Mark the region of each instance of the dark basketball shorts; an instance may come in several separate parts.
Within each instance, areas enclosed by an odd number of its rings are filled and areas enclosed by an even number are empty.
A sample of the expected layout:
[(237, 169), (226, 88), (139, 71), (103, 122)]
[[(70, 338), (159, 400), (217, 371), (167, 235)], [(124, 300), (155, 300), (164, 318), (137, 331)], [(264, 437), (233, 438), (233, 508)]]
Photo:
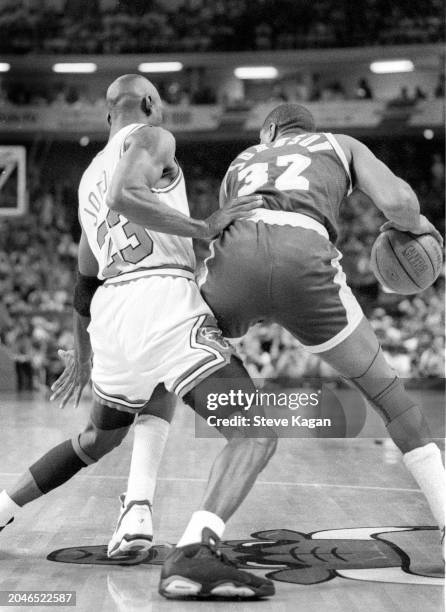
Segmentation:
[(276, 322), (291, 332), (304, 348), (315, 353), (326, 351), (336, 346), (351, 334), (363, 317), (362, 309), (347, 284), (345, 275), (340, 264), (341, 254), (329, 240), (326, 229), (318, 222), (302, 214), (261, 209), (252, 219), (235, 222), (211, 244), (211, 253), (205, 262), (198, 279), (201, 292), (217, 319), (219, 326), (226, 337), (235, 338), (243, 336), (252, 324), (269, 321)]

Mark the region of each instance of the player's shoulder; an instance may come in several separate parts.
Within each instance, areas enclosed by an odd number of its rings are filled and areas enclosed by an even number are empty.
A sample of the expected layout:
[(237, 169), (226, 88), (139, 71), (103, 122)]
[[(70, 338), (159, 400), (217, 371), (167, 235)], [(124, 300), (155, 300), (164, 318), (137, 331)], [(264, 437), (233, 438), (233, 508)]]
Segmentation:
[(351, 161), (355, 154), (359, 150), (366, 148), (364, 144), (357, 139), (351, 136), (344, 134), (333, 134), (336, 140), (342, 149), (348, 161)]
[(141, 127), (133, 132), (127, 137), (126, 141), (127, 147), (131, 144), (148, 149), (159, 149), (160, 147), (167, 148), (175, 148), (175, 139), (172, 133), (164, 128), (157, 126), (146, 125)]
[(352, 153), (357, 149), (362, 149), (366, 147), (362, 142), (355, 138), (351, 136), (344, 134), (333, 134), (333, 135), (341, 146), (346, 149)]
[(255, 155), (263, 151), (268, 149), (267, 145), (251, 145), (242, 151), (232, 160), (232, 164), (235, 164), (241, 161), (248, 161), (252, 159)]

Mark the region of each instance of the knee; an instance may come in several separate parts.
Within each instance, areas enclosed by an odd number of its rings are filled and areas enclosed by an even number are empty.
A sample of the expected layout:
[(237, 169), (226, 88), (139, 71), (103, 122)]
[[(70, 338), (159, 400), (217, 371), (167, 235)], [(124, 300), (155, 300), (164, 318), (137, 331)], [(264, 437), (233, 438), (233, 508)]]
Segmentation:
[(84, 431), (77, 437), (77, 450), (79, 451), (83, 460), (89, 459), (89, 463), (93, 463), (97, 461), (122, 443), (130, 427), (124, 427), (113, 429), (104, 430), (97, 427), (94, 423), (90, 422)]

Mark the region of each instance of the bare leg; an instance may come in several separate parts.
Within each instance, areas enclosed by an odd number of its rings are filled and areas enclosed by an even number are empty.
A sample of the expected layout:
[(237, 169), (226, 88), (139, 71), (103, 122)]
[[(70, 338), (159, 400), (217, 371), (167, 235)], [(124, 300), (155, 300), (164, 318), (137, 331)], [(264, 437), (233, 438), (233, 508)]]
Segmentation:
[(63, 484), (83, 468), (95, 462), (122, 442), (135, 416), (104, 406), (94, 403), (91, 410), (89, 421), (85, 429), (72, 440), (66, 440), (49, 451), (34, 463), (18, 480), (11, 488), (0, 493), (0, 528), (17, 512), (19, 508)]
[(404, 463), (415, 479), (423, 492), (440, 529), (444, 529), (446, 489), (446, 479), (440, 451), (432, 441), (428, 426), (421, 409), (407, 393), (403, 385), (385, 359), (375, 334), (368, 321), (364, 318), (350, 336), (333, 349), (319, 354), (322, 358), (335, 368), (341, 375), (352, 381), (367, 398), (371, 404), (384, 420), (388, 431), (394, 441), (403, 453)]
[[(264, 468), (274, 453), (277, 445), (277, 437), (274, 431), (265, 428), (264, 433), (265, 437), (260, 438), (250, 437), (255, 431), (248, 427), (238, 429), (234, 428), (220, 428), (221, 433), (228, 439), (227, 444), (215, 460), (211, 470), (205, 493), (201, 505), (201, 509), (217, 514), (225, 522), (230, 518), (245, 498), (253, 486), (258, 475)], [(209, 393), (227, 393), (232, 389), (240, 389), (245, 393), (255, 393), (255, 388), (239, 359), (233, 359), (230, 364), (202, 382), (185, 396), (185, 401), (191, 405), (198, 414), (205, 417), (210, 415), (203, 403)], [(228, 417), (231, 413), (231, 409), (225, 408), (223, 413), (217, 411), (215, 416)], [(233, 407), (232, 411), (240, 414), (241, 410)], [(249, 415), (252, 416), (252, 408)]]
[[(181, 539), (163, 564), (160, 581), (159, 592), (167, 598), (204, 597), (212, 596), (229, 597), (266, 597), (274, 594), (274, 585), (268, 580), (237, 569), (218, 552), (217, 545), (223, 533), (226, 521), (237, 509), (252, 487), (259, 472), (263, 469), (274, 452), (277, 442), (275, 432), (269, 431), (264, 433), (265, 437), (257, 439), (249, 436), (250, 428), (220, 430), (229, 440), (214, 462), (200, 509), (193, 514)], [(184, 397), (200, 416), (209, 416), (206, 410), (206, 399), (209, 393), (229, 393), (233, 390), (254, 393), (255, 389), (241, 363), (233, 358), (229, 364), (198, 385)], [(241, 405), (225, 408), (220, 407), (214, 414), (218, 417), (224, 418), (243, 411)]]
[(201, 504), (201, 509), (217, 514), (225, 523), (238, 508), (253, 486), (258, 475), (266, 465), (273, 454), (276, 446), (276, 440), (268, 438), (255, 439), (243, 438), (232, 438), (227, 444), (215, 461), (212, 467), (205, 494)]

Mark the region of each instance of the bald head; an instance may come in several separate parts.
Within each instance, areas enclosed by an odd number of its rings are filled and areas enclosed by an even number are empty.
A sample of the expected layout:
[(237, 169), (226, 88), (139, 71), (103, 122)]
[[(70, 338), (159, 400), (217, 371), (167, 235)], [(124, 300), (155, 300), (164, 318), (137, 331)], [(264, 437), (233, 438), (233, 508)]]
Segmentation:
[(315, 123), (314, 118), (310, 111), (305, 107), (299, 104), (293, 103), (284, 103), (274, 108), (265, 119), (260, 132), (260, 136), (261, 142), (266, 143), (272, 142), (281, 135), (290, 132), (298, 131), (311, 132), (315, 131)]
[(147, 79), (141, 75), (135, 74), (125, 74), (113, 81), (107, 90), (106, 101), (111, 122), (118, 120), (124, 120), (145, 122), (154, 125), (158, 125), (162, 120), (162, 102), (156, 87)]

